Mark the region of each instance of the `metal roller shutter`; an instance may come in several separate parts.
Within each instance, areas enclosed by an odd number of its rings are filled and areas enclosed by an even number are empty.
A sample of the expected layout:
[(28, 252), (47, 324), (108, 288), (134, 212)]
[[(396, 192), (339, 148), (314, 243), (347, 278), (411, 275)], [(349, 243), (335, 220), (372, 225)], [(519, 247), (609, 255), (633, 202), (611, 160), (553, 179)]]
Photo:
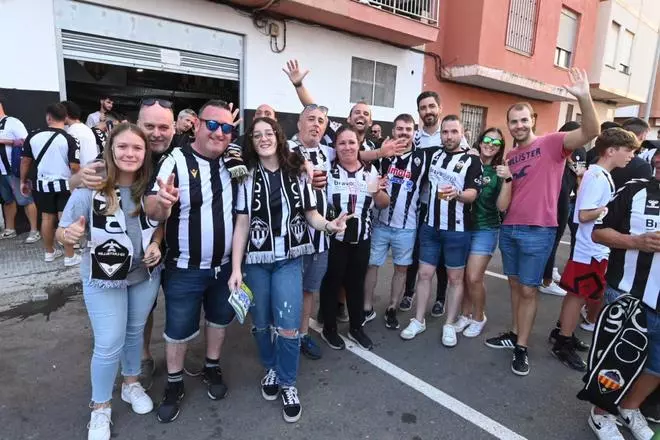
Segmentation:
[(62, 46), (64, 58), (94, 62), (98, 62), (140, 68), (219, 78), (239, 81), (239, 60), (218, 56), (173, 49), (169, 49), (151, 45), (87, 34), (74, 32), (62, 29)]

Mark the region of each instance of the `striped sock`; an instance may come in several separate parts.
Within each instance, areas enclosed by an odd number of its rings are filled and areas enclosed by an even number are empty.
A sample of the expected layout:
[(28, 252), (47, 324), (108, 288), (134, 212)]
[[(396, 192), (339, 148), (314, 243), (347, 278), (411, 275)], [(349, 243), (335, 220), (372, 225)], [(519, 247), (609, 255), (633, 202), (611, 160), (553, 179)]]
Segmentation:
[(217, 368), (219, 365), (219, 359), (211, 359), (207, 357), (206, 358), (205, 363), (205, 367), (208, 368)]
[(178, 383), (183, 382), (183, 371), (179, 371), (179, 372), (172, 373), (168, 373), (168, 375), (167, 379), (168, 383)]

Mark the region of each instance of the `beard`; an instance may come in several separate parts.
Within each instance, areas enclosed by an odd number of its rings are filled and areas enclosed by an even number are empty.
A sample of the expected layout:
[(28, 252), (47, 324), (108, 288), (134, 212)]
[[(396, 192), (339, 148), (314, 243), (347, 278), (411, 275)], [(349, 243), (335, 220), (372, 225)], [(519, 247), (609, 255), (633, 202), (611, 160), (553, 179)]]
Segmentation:
[(436, 125), (438, 121), (438, 115), (430, 114), (425, 116), (424, 116), (423, 120), (424, 126), (429, 127)]

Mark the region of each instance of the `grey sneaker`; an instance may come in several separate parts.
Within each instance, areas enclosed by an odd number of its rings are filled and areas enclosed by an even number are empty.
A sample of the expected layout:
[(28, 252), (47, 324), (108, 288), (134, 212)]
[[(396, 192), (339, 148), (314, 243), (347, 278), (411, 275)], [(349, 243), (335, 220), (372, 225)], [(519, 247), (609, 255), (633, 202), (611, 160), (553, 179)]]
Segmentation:
[(37, 231), (30, 231), (25, 241), (26, 244), (31, 244), (35, 243), (41, 239), (41, 234)]
[(156, 371), (156, 367), (154, 359), (150, 358), (151, 359), (143, 359), (141, 362), (141, 373), (139, 376), (139, 380), (144, 390), (148, 391), (152, 387), (153, 383), (153, 378)]
[(408, 311), (411, 309), (413, 301), (413, 297), (404, 296), (401, 300), (399, 306), (399, 310), (402, 311)]
[(6, 239), (13, 238), (17, 236), (16, 230), (14, 229), (6, 229), (0, 233), (0, 239)]

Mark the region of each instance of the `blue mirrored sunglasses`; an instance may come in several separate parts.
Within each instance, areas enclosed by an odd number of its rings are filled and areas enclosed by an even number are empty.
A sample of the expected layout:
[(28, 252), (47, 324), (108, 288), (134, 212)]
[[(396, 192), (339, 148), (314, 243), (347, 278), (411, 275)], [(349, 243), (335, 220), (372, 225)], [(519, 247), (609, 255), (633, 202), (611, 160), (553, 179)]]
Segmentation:
[(229, 134), (233, 132), (234, 126), (228, 123), (222, 123), (218, 121), (214, 120), (208, 120), (200, 118), (200, 121), (204, 122), (208, 130), (214, 132), (219, 128), (221, 128), (223, 134)]

